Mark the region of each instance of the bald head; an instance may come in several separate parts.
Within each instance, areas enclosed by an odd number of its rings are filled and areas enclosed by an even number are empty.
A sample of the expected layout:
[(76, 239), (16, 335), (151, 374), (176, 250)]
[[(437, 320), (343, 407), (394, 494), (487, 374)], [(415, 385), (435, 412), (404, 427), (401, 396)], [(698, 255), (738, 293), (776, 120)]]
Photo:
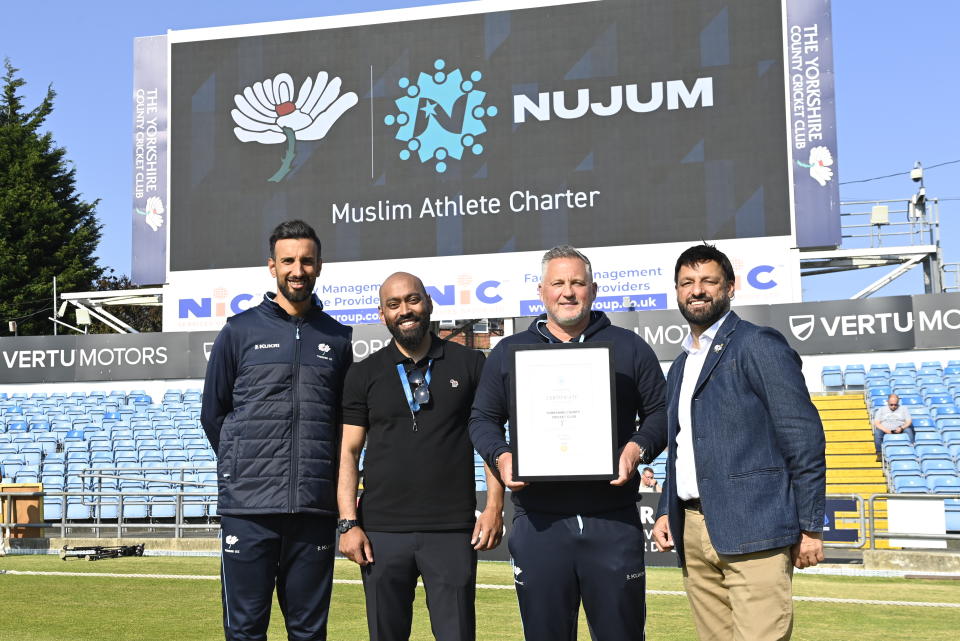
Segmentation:
[(424, 284), (420, 278), (412, 274), (405, 272), (396, 272), (388, 277), (381, 285), (379, 291), (380, 304), (382, 307), (390, 296), (400, 290), (404, 293), (408, 293), (412, 291), (418, 293), (425, 298), (427, 297)]
[(424, 354), (430, 342), (429, 332), (432, 303), (420, 278), (405, 272), (397, 272), (388, 277), (380, 287), (380, 317), (393, 336), (399, 348), (408, 356), (421, 350)]

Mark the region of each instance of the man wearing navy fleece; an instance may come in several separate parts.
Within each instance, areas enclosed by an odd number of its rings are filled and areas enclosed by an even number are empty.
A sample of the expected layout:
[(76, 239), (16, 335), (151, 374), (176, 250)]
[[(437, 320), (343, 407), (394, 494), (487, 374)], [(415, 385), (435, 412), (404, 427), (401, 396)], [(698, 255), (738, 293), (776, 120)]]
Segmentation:
[[(665, 386), (662, 372), (653, 350), (635, 333), (612, 325), (604, 313), (590, 310), (597, 292), (589, 259), (573, 247), (559, 245), (544, 254), (539, 296), (547, 310), (525, 331), (502, 340), (489, 356), (477, 390), (469, 426), (474, 447), (512, 492), (516, 513), (509, 543), (524, 634), (527, 641), (574, 641), (581, 599), (593, 637), (605, 641), (640, 641), (644, 640), (645, 604), (644, 533), (636, 506), (638, 488), (637, 465), (653, 460), (666, 446)], [(619, 477), (613, 481), (567, 481), (524, 483), (512, 479), (512, 455), (504, 433), (511, 403), (510, 344), (612, 341), (616, 380)]]

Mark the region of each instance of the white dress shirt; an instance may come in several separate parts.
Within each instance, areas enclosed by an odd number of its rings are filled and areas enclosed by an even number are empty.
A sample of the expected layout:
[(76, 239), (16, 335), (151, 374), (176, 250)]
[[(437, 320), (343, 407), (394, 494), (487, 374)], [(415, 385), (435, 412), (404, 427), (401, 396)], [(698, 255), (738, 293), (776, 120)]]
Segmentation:
[(699, 497), (691, 423), (692, 397), (704, 363), (710, 352), (710, 348), (719, 329), (728, 316), (729, 312), (702, 333), (699, 337), (699, 348), (693, 348), (693, 335), (689, 334), (682, 343), (682, 348), (687, 352), (679, 395), (678, 406), (678, 415), (679, 431), (677, 435), (677, 451), (675, 464), (677, 493), (679, 500), (687, 500)]

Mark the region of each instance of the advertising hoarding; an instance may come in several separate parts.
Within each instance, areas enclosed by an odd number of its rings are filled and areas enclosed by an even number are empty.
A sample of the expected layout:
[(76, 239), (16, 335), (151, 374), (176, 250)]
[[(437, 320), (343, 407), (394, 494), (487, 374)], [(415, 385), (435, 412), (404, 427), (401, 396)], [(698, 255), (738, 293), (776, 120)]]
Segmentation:
[(133, 120), (132, 249), (131, 278), (134, 283), (145, 285), (164, 284), (166, 271), (167, 227), (163, 224), (168, 220), (169, 214), (165, 205), (168, 201), (167, 144), (168, 140), (167, 59), (168, 44), (165, 36), (151, 36), (134, 39)]
[[(763, 238), (796, 257), (795, 247), (839, 242), (837, 202), (822, 192), (836, 189), (835, 165), (810, 166), (809, 149), (797, 147), (801, 128), (810, 144), (829, 147), (835, 163), (828, 3), (818, 0), (659, 3), (633, 0), (557, 2), (479, 2), (278, 23), (170, 32), (170, 200), (167, 304), (176, 303), (164, 321), (178, 319), (180, 301), (198, 297), (183, 284), (212, 289), (265, 261), (267, 235), (279, 221), (301, 217), (318, 229), (328, 269), (342, 269), (344, 294), (423, 258), (416, 271), (447, 295), (453, 275), (457, 302), (441, 310), (452, 318), (514, 315), (512, 298), (499, 307), (489, 283), (507, 281), (481, 273), (491, 266), (529, 264), (528, 256), (564, 242), (592, 250), (595, 261), (619, 262), (622, 255), (647, 256), (652, 248), (671, 243)], [(801, 32), (802, 112), (790, 109), (790, 29)], [(799, 287), (775, 292), (766, 302), (800, 299)], [(370, 306), (362, 301), (344, 310), (361, 319)], [(624, 308), (651, 302), (637, 297)], [(188, 329), (178, 320), (165, 329)]]
[[(345, 324), (377, 323), (378, 287), (394, 271), (403, 270), (421, 276), (434, 303), (433, 319), (498, 318), (539, 314), (542, 310), (537, 294), (542, 251), (456, 257), (418, 258), (324, 264), (315, 289), (327, 312)], [(260, 302), (264, 292), (277, 289), (265, 265), (243, 269), (172, 272), (165, 292), (164, 331), (194, 331), (219, 329), (228, 317)], [(608, 312), (675, 309), (673, 290), (673, 268), (676, 257), (690, 243), (674, 243), (639, 247), (582, 248), (591, 261), (599, 291), (595, 307)], [(738, 278), (737, 301), (744, 304), (791, 302), (799, 297), (799, 267), (788, 238), (722, 240), (718, 246), (730, 256)]]

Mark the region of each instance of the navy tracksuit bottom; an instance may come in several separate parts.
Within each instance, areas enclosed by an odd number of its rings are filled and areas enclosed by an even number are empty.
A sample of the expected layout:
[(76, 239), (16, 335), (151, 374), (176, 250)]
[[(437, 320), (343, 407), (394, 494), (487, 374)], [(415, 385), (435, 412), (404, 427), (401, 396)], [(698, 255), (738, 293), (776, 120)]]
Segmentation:
[(587, 515), (561, 515), (541, 513), (524, 513), (515, 518), (509, 544), (525, 641), (576, 641), (579, 607), (582, 600), (592, 638), (601, 641), (642, 641), (645, 637), (645, 597), (644, 532), (636, 506), (631, 506), (617, 511)]
[(221, 516), (222, 552), (221, 572), (224, 628), (226, 641), (266, 641), (274, 588), (283, 614), (289, 639), (293, 641), (325, 641), (327, 637), (327, 624), (333, 577), (336, 517), (307, 514), (285, 514), (260, 516)]

